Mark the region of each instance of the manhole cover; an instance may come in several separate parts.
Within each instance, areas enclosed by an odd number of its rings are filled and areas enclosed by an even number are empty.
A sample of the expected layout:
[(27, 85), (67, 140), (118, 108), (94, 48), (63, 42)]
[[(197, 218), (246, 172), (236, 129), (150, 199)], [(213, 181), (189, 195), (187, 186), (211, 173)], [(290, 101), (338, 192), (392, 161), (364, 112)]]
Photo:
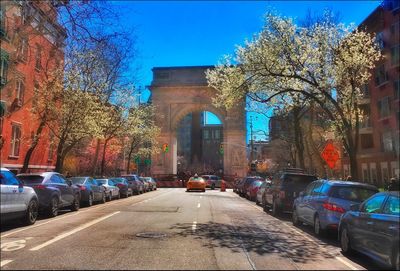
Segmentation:
[(142, 232), (144, 233), (140, 233), (136, 234), (137, 237), (148, 238), (162, 238), (167, 236), (167, 234), (158, 232)]

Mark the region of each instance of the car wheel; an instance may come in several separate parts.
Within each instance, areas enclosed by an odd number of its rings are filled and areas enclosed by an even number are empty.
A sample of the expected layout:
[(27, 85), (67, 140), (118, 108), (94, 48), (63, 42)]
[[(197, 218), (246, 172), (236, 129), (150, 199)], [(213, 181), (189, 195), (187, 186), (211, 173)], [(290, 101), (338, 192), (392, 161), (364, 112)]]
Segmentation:
[(206, 192), (206, 189), (203, 189), (202, 192)]
[(102, 202), (104, 204), (107, 200), (106, 193), (104, 192), (102, 196), (101, 204)]
[(296, 208), (294, 208), (292, 215), (292, 222), (294, 226), (299, 226), (301, 224), (299, 218), (298, 219), (298, 214)]
[(269, 210), (269, 209), (266, 203), (265, 199), (262, 199), (262, 204), (263, 210), (264, 212), (268, 212)]
[(113, 197), (112, 196), (112, 192), (110, 192), (108, 197), (108, 201), (111, 201)]
[(345, 255), (350, 255), (354, 252), (352, 248), (351, 247), (350, 239), (348, 233), (348, 231), (346, 227), (345, 227), (341, 230), (340, 237), (340, 244), (342, 252)]
[(186, 192), (189, 192), (189, 189), (186, 189)]
[(215, 184), (212, 184), (211, 186), (211, 190), (214, 190), (215, 188)]
[(121, 197), (120, 191), (119, 193), (118, 191), (117, 199), (120, 199)]
[(38, 201), (34, 199), (33, 199), (29, 202), (26, 214), (23, 222), (24, 222), (25, 225), (30, 225), (34, 224), (37, 218), (38, 214)]
[(275, 202), (277, 201), (273, 201), (272, 214), (274, 216), (278, 216), (280, 213), (280, 211), (277, 203)]
[(78, 211), (80, 207), (80, 203), (79, 194), (75, 194), (74, 200), (70, 208), (72, 212), (73, 211)]
[(324, 232), (324, 231), (321, 227), (320, 220), (318, 214), (316, 214), (314, 218), (314, 231), (315, 235), (319, 236), (323, 236)]
[(50, 202), (50, 203), (48, 211), (48, 216), (50, 217), (54, 217), (58, 215), (58, 206), (59, 202), (57, 197), (53, 196)]

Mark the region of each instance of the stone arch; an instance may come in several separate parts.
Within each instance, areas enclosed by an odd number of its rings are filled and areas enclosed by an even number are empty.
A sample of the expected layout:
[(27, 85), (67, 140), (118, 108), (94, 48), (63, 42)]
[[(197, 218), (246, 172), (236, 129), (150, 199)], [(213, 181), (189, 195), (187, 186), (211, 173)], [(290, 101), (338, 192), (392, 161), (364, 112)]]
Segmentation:
[(154, 176), (158, 176), (176, 174), (177, 160), (176, 154), (177, 146), (176, 131), (180, 121), (188, 114), (192, 112), (207, 111), (214, 113), (220, 120), (223, 126), (223, 142), (224, 146), (223, 165), (225, 177), (229, 176), (242, 177), (246, 175), (247, 168), (246, 155), (246, 145), (245, 104), (244, 100), (233, 108), (227, 111), (213, 106), (212, 100), (215, 96), (215, 90), (209, 87), (205, 75), (205, 70), (213, 68), (212, 66), (197, 66), (193, 67), (175, 67), (153, 68), (153, 80), (150, 86), (152, 102), (156, 109), (156, 123), (161, 127), (161, 132), (157, 140), (160, 147), (164, 144), (169, 144), (169, 152), (165, 153), (161, 152), (152, 156), (152, 161), (151, 172)]

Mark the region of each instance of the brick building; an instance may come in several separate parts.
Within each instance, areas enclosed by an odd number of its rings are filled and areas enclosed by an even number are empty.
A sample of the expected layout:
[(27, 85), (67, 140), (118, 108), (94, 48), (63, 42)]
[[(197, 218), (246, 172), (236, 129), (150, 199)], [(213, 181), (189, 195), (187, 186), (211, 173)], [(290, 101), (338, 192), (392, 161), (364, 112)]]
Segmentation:
[[(62, 48), (66, 35), (64, 30), (57, 22), (57, 11), (54, 5), (57, 1), (1, 1), (1, 25), (0, 29), (1, 47), (1, 68), (0, 72), (1, 94), (1, 128), (1, 165), (17, 172), (22, 168), (25, 155), (32, 141), (38, 125), (37, 117), (32, 109), (35, 101), (34, 96), (35, 91), (39, 91), (46, 75), (57, 67), (62, 67), (64, 56)], [(29, 171), (48, 170), (54, 169), (55, 159), (54, 139), (46, 126), (40, 136), (40, 140), (31, 158), (29, 165)]]
[[(364, 95), (361, 106), (364, 116), (360, 131), (360, 140), (359, 151), (357, 155), (358, 169), (359, 175), (362, 181), (382, 186), (392, 177), (399, 176), (399, 100), (400, 93), (399, 84), (399, 22), (400, 6), (398, 1), (386, 1), (383, 5), (378, 7), (360, 24), (359, 28), (376, 34), (377, 42), (381, 50), (383, 57), (376, 65), (375, 69), (371, 71), (371, 81), (363, 87)], [(343, 162), (343, 170), (345, 177), (350, 171), (348, 158), (344, 157)]]

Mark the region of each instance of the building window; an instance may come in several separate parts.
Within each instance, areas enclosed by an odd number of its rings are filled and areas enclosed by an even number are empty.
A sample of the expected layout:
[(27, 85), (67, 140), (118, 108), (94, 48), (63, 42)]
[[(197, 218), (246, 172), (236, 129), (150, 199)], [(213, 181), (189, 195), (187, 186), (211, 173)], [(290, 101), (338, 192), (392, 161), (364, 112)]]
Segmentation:
[(371, 134), (362, 134), (360, 135), (361, 147), (362, 149), (366, 149), (373, 148), (373, 135)]
[(204, 140), (208, 140), (209, 138), (209, 130), (204, 130), (203, 133), (203, 138)]
[(382, 147), (382, 151), (386, 152), (390, 152), (394, 150), (393, 140), (392, 133), (389, 131), (381, 134), (381, 138), (382, 142), (381, 141)]
[(400, 45), (398, 45), (391, 48), (391, 62), (392, 66), (396, 66), (399, 65), (399, 53)]
[(376, 35), (376, 42), (378, 47), (382, 50), (383, 50), (385, 46), (383, 32), (378, 32)]
[(390, 114), (390, 97), (384, 97), (384, 98), (378, 101), (378, 110), (380, 118), (384, 118), (389, 116)]
[(35, 63), (35, 68), (40, 71), (42, 67), (41, 62), (42, 49), (41, 48), (39, 45), (36, 45)]
[(220, 139), (220, 130), (215, 130), (214, 133), (214, 139)]
[(375, 71), (375, 80), (376, 86), (378, 86), (382, 84), (388, 80), (387, 71), (386, 73), (385, 67), (386, 66), (382, 65), (378, 67), (377, 67)]
[(28, 55), (28, 42), (27, 38), (21, 38), (20, 43), (18, 49), (18, 54), (17, 52), (18, 59), (23, 61), (27, 61)]
[(22, 105), (24, 101), (25, 88), (24, 83), (22, 80), (17, 80), (16, 83), (16, 98), (17, 98), (19, 103), (21, 104), (19, 105)]
[(21, 125), (19, 124), (13, 123), (12, 126), (11, 145), (11, 151), (10, 155), (14, 157), (18, 157), (19, 155), (20, 148), (21, 132)]
[(0, 37), (5, 37), (6, 35), (6, 16), (5, 11), (6, 11), (4, 6), (2, 5), (1, 4), (0, 11)]
[(400, 80), (398, 79), (393, 82), (394, 86), (394, 97), (395, 99), (399, 99), (400, 97)]
[(0, 71), (0, 85), (2, 86), (6, 84), (7, 82), (8, 64), (9, 60), (9, 56), (7, 52), (3, 50), (1, 50), (1, 54)]
[(369, 91), (369, 86), (368, 84), (364, 84), (361, 89), (363, 97), (366, 98), (368, 98), (370, 94)]

